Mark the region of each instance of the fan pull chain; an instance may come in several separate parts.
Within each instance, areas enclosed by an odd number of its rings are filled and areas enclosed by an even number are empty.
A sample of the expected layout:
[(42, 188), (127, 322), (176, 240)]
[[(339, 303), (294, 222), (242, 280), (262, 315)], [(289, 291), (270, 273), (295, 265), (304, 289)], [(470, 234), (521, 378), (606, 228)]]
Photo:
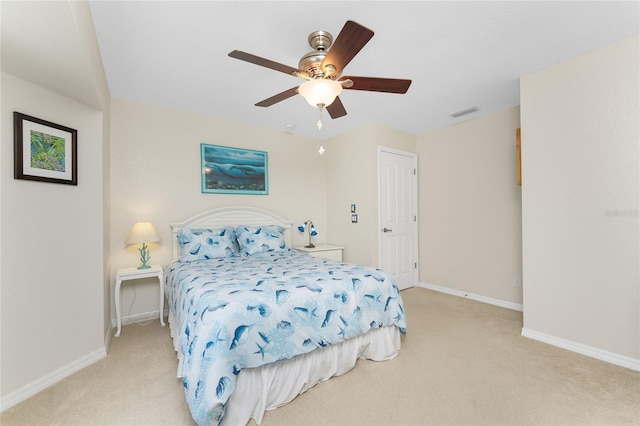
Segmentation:
[(323, 111), (324, 104), (318, 104), (319, 112), (319, 119), (317, 123), (317, 126), (320, 131), (322, 128), (322, 109)]

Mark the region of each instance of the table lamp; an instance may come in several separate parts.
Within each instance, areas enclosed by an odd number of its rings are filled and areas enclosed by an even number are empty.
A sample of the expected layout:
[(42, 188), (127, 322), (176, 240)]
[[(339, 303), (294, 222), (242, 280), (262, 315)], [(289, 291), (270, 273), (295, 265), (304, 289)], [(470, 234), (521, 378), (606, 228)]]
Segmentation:
[(142, 244), (141, 248), (138, 249), (141, 255), (140, 259), (142, 264), (137, 269), (147, 269), (151, 267), (146, 263), (150, 260), (150, 256), (146, 242), (147, 243), (161, 242), (161, 239), (151, 222), (136, 222), (133, 226), (126, 241), (127, 244)]
[(302, 225), (298, 226), (298, 230), (301, 232), (305, 232), (305, 229), (307, 229), (309, 237), (309, 244), (304, 247), (307, 248), (314, 248), (315, 246), (311, 241), (311, 237), (314, 236), (318, 235), (318, 234), (312, 221), (310, 220), (305, 221)]

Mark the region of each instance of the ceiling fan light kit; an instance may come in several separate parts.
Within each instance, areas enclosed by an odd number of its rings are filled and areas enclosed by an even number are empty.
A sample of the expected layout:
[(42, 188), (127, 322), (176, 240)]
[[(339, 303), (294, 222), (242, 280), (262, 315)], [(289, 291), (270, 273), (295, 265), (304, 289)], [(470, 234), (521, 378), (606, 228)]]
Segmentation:
[(322, 126), (322, 109), (331, 105), (342, 91), (342, 85), (333, 80), (318, 78), (307, 81), (298, 87), (298, 92), (310, 105), (319, 109), (319, 119), (317, 123), (318, 130), (321, 130)]
[(299, 62), (298, 69), (241, 51), (235, 50), (229, 53), (230, 57), (245, 61), (307, 80), (298, 87), (291, 88), (257, 103), (256, 106), (268, 107), (298, 94), (304, 97), (311, 106), (319, 108), (320, 119), (318, 123), (318, 129), (322, 127), (322, 109), (326, 108), (330, 116), (334, 119), (348, 115), (339, 97), (343, 89), (381, 92), (402, 94), (406, 93), (412, 80), (369, 77), (341, 76), (344, 68), (367, 43), (374, 35), (373, 31), (353, 21), (347, 21), (335, 41), (330, 33), (323, 31), (315, 31), (309, 35), (308, 42), (314, 50), (304, 55)]
[(336, 98), (342, 91), (342, 85), (333, 80), (317, 78), (319, 79), (308, 80), (298, 87), (298, 93), (305, 98), (305, 99), (312, 107), (320, 107), (320, 105), (327, 107), (333, 103)]

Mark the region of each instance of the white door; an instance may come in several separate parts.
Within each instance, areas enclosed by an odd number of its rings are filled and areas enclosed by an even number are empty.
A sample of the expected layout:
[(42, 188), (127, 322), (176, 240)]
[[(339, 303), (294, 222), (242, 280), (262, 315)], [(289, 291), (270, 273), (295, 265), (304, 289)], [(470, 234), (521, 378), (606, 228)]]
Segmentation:
[(418, 237), (417, 214), (417, 155), (415, 154), (383, 147), (379, 147), (379, 248), (380, 268), (394, 276), (400, 289), (408, 288), (418, 284)]

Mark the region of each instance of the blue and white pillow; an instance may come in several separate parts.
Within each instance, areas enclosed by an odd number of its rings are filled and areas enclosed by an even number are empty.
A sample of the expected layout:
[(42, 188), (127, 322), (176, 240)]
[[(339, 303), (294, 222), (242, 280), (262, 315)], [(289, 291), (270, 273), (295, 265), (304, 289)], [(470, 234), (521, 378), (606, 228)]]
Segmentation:
[(239, 256), (240, 252), (234, 231), (232, 227), (227, 227), (219, 229), (180, 229), (177, 234), (180, 250), (180, 261), (190, 261)]
[(235, 232), (242, 255), (250, 255), (262, 252), (277, 251), (285, 250), (286, 246), (283, 234), (285, 230), (283, 226), (271, 225), (269, 226), (261, 226), (257, 227), (249, 226), (240, 226), (235, 228)]

